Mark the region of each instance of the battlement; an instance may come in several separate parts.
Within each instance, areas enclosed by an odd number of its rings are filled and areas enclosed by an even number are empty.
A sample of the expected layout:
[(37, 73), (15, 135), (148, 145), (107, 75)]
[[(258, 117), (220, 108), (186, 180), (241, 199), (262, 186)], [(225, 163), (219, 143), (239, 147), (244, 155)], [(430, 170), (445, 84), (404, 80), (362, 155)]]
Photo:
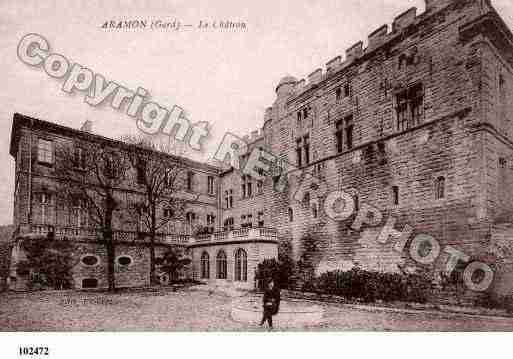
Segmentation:
[[(316, 85), (333, 74), (349, 66), (362, 57), (378, 48), (396, 37), (402, 32), (428, 15), (444, 8), (460, 0), (425, 0), (426, 6), (425, 12), (417, 15), (417, 8), (413, 7), (407, 10), (395, 17), (391, 25), (384, 24), (368, 35), (366, 46), (362, 40), (358, 42), (346, 49), (344, 57), (340, 54), (326, 63), (325, 69), (319, 68), (315, 70), (307, 76), (307, 80), (301, 79), (294, 83), (291, 90), (291, 94), (297, 95)], [(290, 77), (285, 77), (281, 83), (286, 79), (290, 80)]]

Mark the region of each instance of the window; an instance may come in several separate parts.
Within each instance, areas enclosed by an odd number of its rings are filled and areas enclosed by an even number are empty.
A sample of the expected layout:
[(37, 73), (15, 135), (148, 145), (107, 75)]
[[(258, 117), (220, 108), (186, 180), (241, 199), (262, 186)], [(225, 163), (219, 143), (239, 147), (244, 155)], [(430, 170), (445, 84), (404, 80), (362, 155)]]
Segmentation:
[(186, 215), (186, 221), (189, 225), (194, 223), (196, 219), (196, 214), (193, 212), (187, 212)]
[(418, 125), (422, 123), (423, 111), (423, 101), (424, 93), (423, 86), (419, 84), (401, 92), (396, 96), (397, 104), (396, 110), (397, 114), (397, 127), (398, 131), (403, 131)]
[(88, 255), (83, 256), (81, 259), (82, 264), (86, 266), (95, 266), (99, 264), (99, 260), (97, 256), (88, 254)]
[(214, 187), (215, 183), (214, 178), (213, 176), (208, 176), (207, 179), (208, 194), (210, 195), (214, 195), (215, 192)]
[(91, 288), (97, 288), (98, 286), (98, 280), (95, 278), (87, 278), (82, 280), (82, 288), (86, 289)]
[(401, 54), (398, 59), (398, 69), (401, 70), (403, 66), (404, 65), (402, 64), (407, 62), (407, 55), (405, 54)]
[(41, 192), (36, 194), (36, 198), (39, 204), (43, 204), (47, 205), (51, 203), (51, 194), (45, 192)]
[(317, 203), (314, 203), (312, 207), (312, 212), (313, 218), (318, 218), (318, 208)]
[(500, 91), (504, 91), (505, 87), (505, 80), (504, 75), (500, 74), (499, 77), (499, 89)]
[(222, 249), (217, 253), (216, 259), (217, 279), (227, 279), (227, 258), (225, 253)]
[(176, 172), (175, 169), (171, 168), (166, 168), (165, 173), (165, 177), (164, 179), (165, 183), (165, 187), (164, 189), (166, 190), (174, 188), (177, 170)]
[(230, 231), (234, 229), (234, 219), (233, 217), (229, 217), (224, 220), (224, 230), (226, 231)]
[(300, 138), (296, 140), (296, 153), (297, 165), (298, 167), (302, 167), (302, 142), (301, 138)]
[(87, 227), (88, 225), (89, 214), (87, 208), (87, 200), (83, 197), (79, 195), (74, 195), (71, 199), (71, 214), (72, 214), (71, 218), (72, 226), (78, 228)]
[(260, 211), (259, 213), (258, 211), (258, 227), (264, 227), (264, 212)]
[(213, 233), (215, 229), (215, 222), (216, 216), (213, 214), (208, 214), (206, 220), (207, 218), (207, 228), (209, 232), (209, 233)]
[(321, 178), (324, 176), (324, 172), (325, 164), (324, 162), (319, 162), (321, 163), (317, 163), (313, 168), (312, 174), (314, 177)]
[(392, 189), (392, 201), (393, 205), (398, 205), (399, 203), (399, 187), (397, 186), (393, 186)]
[(351, 115), (347, 117), (346, 117), (344, 123), (345, 121), (345, 127), (346, 143), (347, 149), (351, 149), (353, 146), (353, 116)]
[(298, 167), (302, 167), (304, 158), (304, 165), (308, 165), (310, 161), (310, 148), (309, 135), (306, 135), (301, 138), (296, 139), (296, 151), (297, 165)]
[(242, 215), (241, 218), (241, 228), (251, 228), (253, 227), (252, 218), (252, 214), (247, 214), (249, 215)]
[(506, 168), (507, 164), (507, 162), (505, 158), (501, 157), (499, 159), (499, 167), (503, 169)]
[(187, 190), (189, 191), (193, 191), (194, 173), (190, 171), (187, 174), (187, 181), (186, 186), (187, 184)]
[(343, 122), (342, 120), (338, 120), (336, 123), (336, 129), (335, 133), (336, 143), (337, 153), (339, 153), (343, 152)]
[(303, 138), (304, 155), (305, 161), (305, 165), (308, 165), (310, 162), (310, 150), (309, 135), (305, 135)]
[(210, 277), (210, 266), (209, 255), (207, 252), (203, 252), (201, 256), (200, 264), (201, 268), (201, 279), (209, 279)]
[(309, 192), (306, 192), (304, 195), (303, 200), (303, 204), (307, 206), (311, 205), (310, 204), (310, 196)]
[(264, 181), (262, 180), (258, 180), (257, 183), (257, 192), (258, 194), (262, 194), (263, 192), (263, 185)]
[(53, 164), (53, 142), (49, 140), (39, 139), (38, 144), (38, 162), (46, 164)]
[(119, 173), (118, 172), (118, 168), (115, 159), (109, 154), (105, 154), (104, 158), (103, 159), (104, 163), (103, 164), (104, 174), (107, 178), (114, 179), (118, 177)]
[(169, 208), (164, 208), (164, 209), (163, 213), (165, 218), (172, 218), (174, 216), (174, 212), (173, 209)]
[(118, 265), (123, 266), (129, 266), (131, 263), (132, 265), (132, 258), (128, 256), (124, 255), (117, 257), (117, 261)]
[(344, 140), (346, 144), (346, 149), (351, 149), (353, 146), (353, 130), (354, 126), (353, 121), (353, 115), (349, 115), (341, 119), (336, 122), (335, 134), (336, 146), (337, 153), (340, 153), (344, 151)]
[(309, 108), (307, 107), (306, 106), (303, 110), (303, 118), (306, 119), (308, 118), (309, 114)]
[(142, 184), (144, 184), (146, 180), (146, 161), (142, 160), (140, 160), (137, 164), (136, 168), (137, 176), (137, 183)]
[(225, 206), (228, 209), (233, 208), (233, 190), (229, 189), (231, 190), (227, 190), (224, 192)]
[(86, 153), (84, 149), (80, 147), (76, 147), (74, 151), (74, 164), (75, 168), (80, 169), (86, 169)]
[(339, 102), (341, 100), (342, 94), (342, 90), (339, 86), (339, 88), (337, 88), (335, 92), (335, 96), (336, 102)]
[(445, 178), (441, 176), (437, 178), (435, 182), (435, 198), (438, 199), (443, 199), (445, 195)]
[(243, 175), (242, 178), (242, 198), (248, 198), (252, 196), (252, 180), (251, 176), (247, 175)]
[(41, 224), (53, 224), (53, 216), (52, 205), (53, 199), (51, 194), (45, 192), (35, 193), (35, 199), (39, 205), (39, 212), (40, 210), (39, 216)]
[(351, 94), (351, 87), (349, 83), (348, 83), (344, 85), (344, 97), (349, 97)]
[(235, 281), (247, 281), (247, 253), (241, 248), (237, 249), (237, 250), (235, 254), (235, 266), (234, 271), (235, 277)]
[(411, 100), (410, 106), (411, 108), (411, 118), (412, 126), (416, 126), (422, 122), (423, 108), (423, 90), (422, 86), (415, 86), (410, 90)]
[(358, 194), (355, 194), (353, 198), (354, 200), (354, 210), (357, 212), (359, 209), (359, 198)]
[(297, 126), (301, 126), (302, 118), (302, 113), (303, 112), (299, 111), (297, 113)]
[(408, 109), (408, 103), (407, 92), (403, 92), (397, 96), (397, 117), (398, 129), (399, 131), (403, 131), (409, 128)]
[(293, 222), (294, 218), (293, 217), (293, 209), (289, 207), (288, 210), (288, 216), (289, 222)]

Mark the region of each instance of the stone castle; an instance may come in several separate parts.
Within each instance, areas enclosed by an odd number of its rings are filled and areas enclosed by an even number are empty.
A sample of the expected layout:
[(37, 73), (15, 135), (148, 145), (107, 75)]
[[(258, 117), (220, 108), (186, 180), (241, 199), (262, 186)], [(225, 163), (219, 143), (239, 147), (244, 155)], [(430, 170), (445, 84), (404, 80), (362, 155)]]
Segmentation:
[[(472, 260), (493, 261), (496, 276), (493, 288), (497, 293), (510, 293), (512, 268), (508, 242), (513, 230), (513, 179), (511, 175), (513, 158), (513, 35), (488, 0), (426, 0), (426, 11), (419, 15), (414, 7), (396, 17), (391, 27), (383, 25), (369, 35), (366, 46), (361, 41), (347, 49), (344, 58), (337, 56), (309, 75), (307, 80), (286, 76), (276, 86), (276, 101), (266, 111), (262, 129), (247, 139), (250, 148), (261, 148), (322, 179), (330, 189), (350, 190), (357, 204), (367, 203), (396, 218), (397, 230), (408, 224), (417, 232), (426, 233), (436, 238), (442, 246), (450, 245), (469, 255)], [(235, 170), (198, 163), (184, 159), (194, 173), (188, 190), (199, 194), (198, 199), (188, 205), (188, 225), (199, 223), (216, 228), (208, 235), (194, 236), (185, 228), (162, 234), (161, 251), (172, 243), (186, 246), (192, 259), (190, 274), (197, 280), (252, 288), (257, 262), (278, 256), (278, 245), (284, 244), (293, 259), (307, 261), (316, 273), (336, 269), (348, 269), (356, 265), (372, 270), (391, 271), (414, 266), (408, 255), (395, 252), (390, 244), (383, 245), (363, 238), (345, 223), (329, 220), (322, 209), (325, 192), (308, 183), (301, 183), (302, 201), (293, 200), (295, 182), (281, 192), (273, 190), (273, 179), (256, 180)], [(89, 228), (82, 228), (69, 214), (70, 210), (57, 205), (52, 195), (56, 190), (52, 176), (53, 142), (81, 140), (100, 142), (123, 149), (120, 142), (16, 114), (14, 118), (10, 152), (16, 161), (15, 219), (17, 238), (52, 232), (57, 237), (73, 238), (76, 242), (76, 256), (83, 259), (74, 268), (75, 287), (106, 287), (104, 249), (95, 242)], [(134, 240), (137, 232), (117, 227), (116, 278), (117, 286), (140, 286), (149, 284), (149, 256), (145, 245)], [(12, 269), (11, 287), (21, 288), (26, 282)], [(137, 183), (132, 179), (119, 191), (137, 191)], [(443, 255), (430, 269), (439, 271), (447, 260)], [(14, 246), (12, 268), (23, 253)]]

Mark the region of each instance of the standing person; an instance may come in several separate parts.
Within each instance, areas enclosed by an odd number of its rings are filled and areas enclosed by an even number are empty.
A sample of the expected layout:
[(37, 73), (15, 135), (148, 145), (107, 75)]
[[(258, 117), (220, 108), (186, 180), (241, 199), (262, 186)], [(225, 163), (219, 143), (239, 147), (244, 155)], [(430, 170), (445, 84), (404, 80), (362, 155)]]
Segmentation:
[(261, 321), (260, 326), (264, 325), (265, 321), (267, 321), (270, 329), (273, 329), (272, 316), (277, 314), (279, 310), (280, 300), (280, 290), (273, 280), (271, 280), (266, 287), (263, 297), (263, 316)]

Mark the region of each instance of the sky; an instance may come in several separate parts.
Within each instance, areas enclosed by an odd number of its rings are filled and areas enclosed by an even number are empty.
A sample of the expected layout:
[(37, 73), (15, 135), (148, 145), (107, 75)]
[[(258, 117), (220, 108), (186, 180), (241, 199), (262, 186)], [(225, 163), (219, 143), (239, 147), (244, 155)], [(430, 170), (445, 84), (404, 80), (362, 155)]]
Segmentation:
[[(365, 41), (369, 33), (386, 23), (391, 24), (394, 17), (414, 5), (420, 13), (424, 11), (424, 0), (325, 0), (321, 1), (303, 0), (243, 1), (239, 0), (133, 1), (122, 0), (106, 1), (93, 0), (43, 1), (0, 0), (0, 78), (4, 89), (0, 94), (0, 224), (12, 224), (14, 180), (14, 161), (9, 154), (9, 147), (12, 118), (15, 112), (76, 128), (86, 120), (92, 120), (94, 132), (112, 138), (137, 133), (135, 121), (123, 112), (107, 106), (92, 107), (84, 102), (84, 93), (67, 94), (61, 90), (63, 80), (51, 78), (40, 68), (31, 67), (21, 62), (16, 55), (18, 43), (25, 34), (38, 33), (48, 40), (51, 50), (104, 76), (107, 81), (114, 81), (130, 89), (145, 88), (154, 102), (166, 107), (181, 106), (192, 122), (207, 121), (212, 125), (206, 153), (194, 156), (201, 161), (211, 157), (226, 130), (242, 136), (262, 127), (264, 110), (275, 100), (274, 89), (281, 78), (287, 75), (303, 78), (336, 56), (344, 54), (346, 48), (361, 40)], [(176, 20), (194, 27), (183, 31), (161, 30), (106, 30), (101, 27), (106, 21), (143, 20), (171, 22)], [(245, 22), (245, 31), (223, 30), (198, 30), (199, 22), (220, 21)], [(508, 25), (513, 29), (513, 3), (509, 0), (493, 0), (494, 5)]]

